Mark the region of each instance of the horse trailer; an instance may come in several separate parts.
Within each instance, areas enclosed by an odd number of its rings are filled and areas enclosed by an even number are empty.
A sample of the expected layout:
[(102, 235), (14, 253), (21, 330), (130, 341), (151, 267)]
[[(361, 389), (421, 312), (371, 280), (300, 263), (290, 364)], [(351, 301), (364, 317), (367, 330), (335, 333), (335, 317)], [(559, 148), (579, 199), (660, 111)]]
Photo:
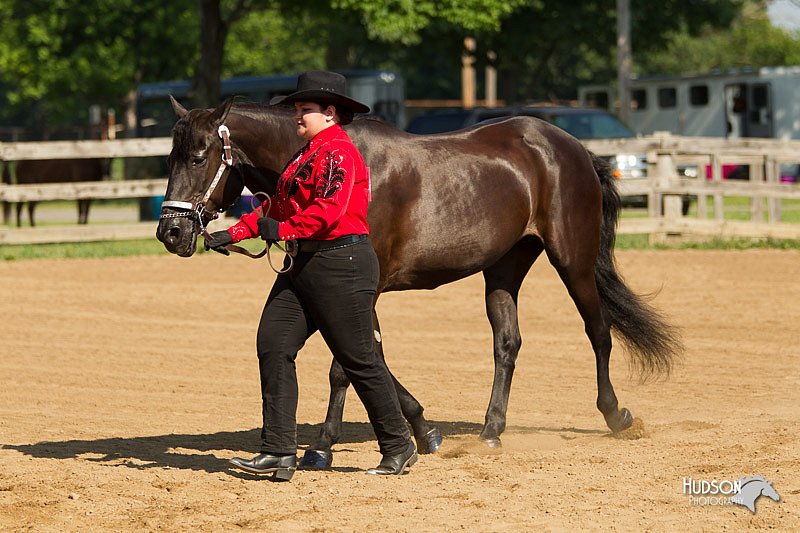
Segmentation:
[[(707, 73), (675, 76), (653, 76), (634, 78), (630, 81), (630, 110), (627, 123), (637, 134), (650, 134), (656, 131), (667, 131), (677, 135), (734, 138), (757, 138), (800, 139), (800, 66), (732, 69)], [(616, 113), (616, 92), (611, 85), (580, 86), (578, 95), (581, 105), (602, 108)]]

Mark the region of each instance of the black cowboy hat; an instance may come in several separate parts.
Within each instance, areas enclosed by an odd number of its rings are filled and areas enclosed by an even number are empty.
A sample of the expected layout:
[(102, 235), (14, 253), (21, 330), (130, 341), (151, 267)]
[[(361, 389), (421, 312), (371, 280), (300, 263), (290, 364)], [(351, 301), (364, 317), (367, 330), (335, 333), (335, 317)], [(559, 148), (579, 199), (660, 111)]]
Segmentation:
[(270, 105), (289, 104), (299, 101), (306, 101), (330, 104), (336, 107), (343, 107), (355, 113), (369, 113), (369, 107), (346, 96), (346, 78), (340, 74), (326, 71), (307, 71), (300, 74), (297, 81), (296, 91), (286, 96), (278, 96), (271, 99)]

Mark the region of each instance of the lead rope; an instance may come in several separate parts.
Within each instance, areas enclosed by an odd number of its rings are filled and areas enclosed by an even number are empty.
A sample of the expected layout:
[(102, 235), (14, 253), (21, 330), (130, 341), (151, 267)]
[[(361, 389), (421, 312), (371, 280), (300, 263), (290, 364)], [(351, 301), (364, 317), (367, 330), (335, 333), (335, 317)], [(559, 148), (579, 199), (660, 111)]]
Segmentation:
[[(258, 259), (266, 255), (271, 269), (278, 274), (285, 274), (292, 270), (294, 263), (294, 258), (297, 254), (297, 248), (293, 241), (286, 241), (285, 246), (276, 241), (274, 244), (278, 249), (285, 253), (289, 259), (289, 263), (285, 269), (276, 269), (271, 258), (270, 251), (271, 245), (267, 243), (265, 249), (257, 254), (254, 254), (248, 250), (238, 245), (232, 244), (226, 246), (227, 250), (241, 254), (254, 259)], [(265, 192), (255, 192), (250, 201), (252, 210), (255, 211), (259, 206), (257, 203), (259, 197), (263, 196), (267, 205), (266, 211), (262, 210), (262, 214), (269, 213), (271, 206), (271, 198)], [(204, 237), (208, 238), (207, 232), (203, 232)]]

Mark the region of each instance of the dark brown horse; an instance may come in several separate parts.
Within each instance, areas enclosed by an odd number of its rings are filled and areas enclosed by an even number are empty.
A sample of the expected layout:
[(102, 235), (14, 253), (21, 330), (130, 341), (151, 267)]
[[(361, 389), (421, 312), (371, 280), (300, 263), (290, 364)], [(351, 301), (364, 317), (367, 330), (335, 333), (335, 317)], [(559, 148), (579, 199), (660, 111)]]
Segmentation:
[[(433, 288), (479, 272), (484, 274), (486, 307), (494, 338), (495, 373), (492, 393), (480, 438), (497, 447), (505, 427), (511, 380), (521, 343), (517, 317), (517, 297), (522, 282), (537, 257), (544, 251), (564, 283), (579, 312), (596, 357), (598, 393), (597, 405), (611, 431), (618, 432), (631, 426), (632, 414), (620, 408), (608, 374), (613, 330), (628, 348), (633, 363), (644, 375), (668, 373), (674, 356), (682, 351), (681, 339), (656, 311), (628, 289), (616, 272), (613, 255), (619, 200), (609, 165), (588, 152), (576, 139), (556, 127), (535, 118), (521, 116), (446, 134), (423, 136), (408, 134), (375, 119), (358, 119), (346, 128), (372, 172), (372, 200), (369, 210), (370, 235), (381, 265), (378, 292)], [(209, 202), (209, 211), (221, 210), (236, 198), (243, 180), (251, 190), (272, 192), (281, 169), (304, 142), (296, 136), (291, 113), (268, 106), (234, 105), (229, 101), (214, 110), (187, 110), (172, 102), (179, 119), (174, 129), (167, 200), (197, 204), (211, 182), (220, 161), (221, 143), (215, 132), (222, 123), (228, 126), (238, 163), (228, 175), (226, 186), (215, 191)], [(327, 418), (309, 454), (330, 459), (330, 446), (339, 439), (347, 378), (335, 361), (330, 370), (331, 395)], [(199, 227), (196, 218), (165, 208), (156, 234), (169, 251), (185, 257), (194, 254)], [(395, 380), (404, 415), (411, 425), (421, 451), (434, 451), (440, 441), (423, 416), (423, 407)]]
[[(17, 184), (63, 183), (87, 181), (101, 181), (106, 173), (106, 160), (100, 159), (54, 159), (52, 160), (25, 160), (17, 162), (15, 170)], [(78, 224), (84, 224), (88, 223), (88, 215), (91, 199), (78, 199), (77, 203), (78, 207)], [(28, 201), (28, 214), (31, 227), (36, 225), (34, 215), (37, 202)], [(3, 171), (3, 183), (11, 183), (10, 165), (6, 161)], [(16, 210), (16, 219), (17, 227), (21, 226), (21, 216), (24, 202), (18, 202)], [(4, 223), (8, 223), (10, 218), (11, 202), (4, 202)]]

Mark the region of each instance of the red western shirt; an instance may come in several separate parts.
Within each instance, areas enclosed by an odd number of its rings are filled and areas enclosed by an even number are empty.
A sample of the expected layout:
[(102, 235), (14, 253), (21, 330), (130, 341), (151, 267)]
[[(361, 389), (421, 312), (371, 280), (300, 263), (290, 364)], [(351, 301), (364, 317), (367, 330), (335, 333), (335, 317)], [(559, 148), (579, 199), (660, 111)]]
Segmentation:
[[(271, 196), (272, 204), (267, 215), (279, 221), (279, 235), (281, 240), (303, 239), (332, 240), (345, 235), (356, 234), (368, 234), (367, 211), (370, 195), (369, 169), (348, 135), (337, 123), (320, 132), (295, 154), (283, 171), (278, 181), (275, 193)], [(259, 210), (243, 215), (238, 223), (228, 229), (235, 243), (258, 235), (257, 221), (267, 208), (266, 200)]]

